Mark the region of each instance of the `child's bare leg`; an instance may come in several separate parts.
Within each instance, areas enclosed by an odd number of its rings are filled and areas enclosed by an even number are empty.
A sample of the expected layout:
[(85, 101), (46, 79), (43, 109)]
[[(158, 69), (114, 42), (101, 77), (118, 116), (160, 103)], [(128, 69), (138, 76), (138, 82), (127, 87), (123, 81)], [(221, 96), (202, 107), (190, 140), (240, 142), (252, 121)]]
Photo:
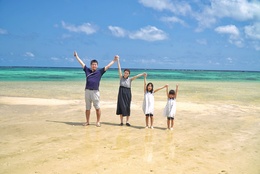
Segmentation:
[(150, 127), (148, 126), (149, 118), (148, 116), (144, 116), (147, 117), (145, 119), (146, 123), (146, 127)]
[(171, 122), (171, 128), (173, 128), (174, 124), (174, 119), (172, 119)]
[(150, 116), (151, 128), (153, 128), (153, 118), (154, 120), (153, 116)]
[(167, 117), (167, 128), (170, 129), (170, 121)]

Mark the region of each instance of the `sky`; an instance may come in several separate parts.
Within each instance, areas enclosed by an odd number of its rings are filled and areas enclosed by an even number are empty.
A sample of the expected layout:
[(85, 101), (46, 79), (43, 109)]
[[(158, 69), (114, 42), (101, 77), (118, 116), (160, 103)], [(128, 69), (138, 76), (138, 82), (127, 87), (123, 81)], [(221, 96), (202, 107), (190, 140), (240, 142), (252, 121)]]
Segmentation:
[(191, 0), (187, 1), (175, 0), (54, 0), (25, 0), (21, 1), (13, 0), (0, 0), (0, 66), (32, 66), (55, 67), (80, 67), (72, 52), (76, 51), (85, 64), (89, 65), (90, 60), (97, 59), (100, 67), (106, 66), (112, 60), (115, 55), (119, 55), (122, 68), (169, 69), (227, 70), (260, 71), (260, 0)]

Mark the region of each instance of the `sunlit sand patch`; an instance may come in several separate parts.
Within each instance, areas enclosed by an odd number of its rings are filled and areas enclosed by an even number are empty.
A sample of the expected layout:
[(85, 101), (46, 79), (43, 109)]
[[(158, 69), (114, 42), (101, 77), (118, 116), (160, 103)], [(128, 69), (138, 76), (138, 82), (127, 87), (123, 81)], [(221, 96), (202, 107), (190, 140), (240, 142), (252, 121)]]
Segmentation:
[(52, 105), (50, 106), (57, 105), (64, 105), (77, 104), (81, 101), (77, 100), (67, 100), (53, 99), (35, 98), (17, 97), (0, 97), (0, 104), (13, 105), (42, 105), (40, 106), (48, 105)]

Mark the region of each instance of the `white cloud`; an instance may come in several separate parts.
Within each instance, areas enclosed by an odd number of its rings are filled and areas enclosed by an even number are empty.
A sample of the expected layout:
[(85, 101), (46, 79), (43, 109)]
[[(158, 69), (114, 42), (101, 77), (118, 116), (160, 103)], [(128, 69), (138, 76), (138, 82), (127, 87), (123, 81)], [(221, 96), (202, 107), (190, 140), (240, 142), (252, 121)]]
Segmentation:
[(211, 0), (210, 5), (211, 6), (205, 6), (202, 11), (203, 12), (192, 12), (192, 16), (198, 21), (198, 27), (195, 31), (201, 31), (205, 29), (205, 28), (209, 28), (213, 25), (219, 20), (217, 19), (225, 18), (229, 18), (240, 21), (255, 20), (259, 20), (260, 18), (260, 2), (255, 0), (251, 1), (243, 0)]
[(148, 41), (154, 41), (163, 40), (167, 39), (167, 36), (165, 32), (153, 26), (147, 26), (138, 30), (139, 31), (133, 31), (135, 32), (128, 31), (122, 28), (114, 26), (108, 26), (109, 30), (111, 31), (114, 36), (119, 37), (128, 37), (131, 39), (138, 39)]
[(173, 16), (171, 17), (163, 17), (162, 16), (161, 21), (165, 22), (178, 23), (179, 23), (184, 26), (188, 26), (187, 25), (184, 21), (177, 17)]
[(260, 43), (253, 43), (253, 45), (255, 49), (255, 50), (260, 51)]
[(119, 27), (115, 26), (110, 26), (108, 27), (110, 31), (111, 31), (114, 36), (119, 37), (125, 37), (127, 32), (123, 29)]
[(207, 40), (205, 39), (197, 39), (196, 42), (202, 45), (207, 45)]
[(67, 39), (73, 37), (71, 35), (67, 34), (63, 34), (62, 37), (62, 39)]
[(233, 61), (233, 59), (229, 57), (228, 56), (227, 61), (230, 63), (234, 62)]
[(236, 45), (238, 47), (242, 47), (244, 46), (243, 41), (243, 40), (240, 36), (240, 35), (239, 31), (237, 27), (233, 25), (228, 25), (226, 26), (222, 26), (215, 28), (215, 31), (221, 34), (229, 34), (229, 40), (228, 38), (229, 43)]
[(167, 36), (165, 32), (153, 26), (147, 26), (145, 27), (140, 29), (139, 31), (133, 32), (129, 34), (129, 38), (134, 39), (139, 39), (148, 41), (152, 41), (163, 40), (167, 39)]
[(82, 33), (84, 33), (88, 35), (95, 33), (97, 31), (97, 27), (89, 23), (83, 23), (82, 25), (76, 26), (72, 24), (68, 24), (63, 21), (60, 23), (62, 23), (62, 27), (67, 30), (71, 32)]
[(152, 8), (156, 10), (162, 11), (163, 10), (170, 10), (174, 8), (172, 3), (168, 0), (139, 0), (139, 3), (143, 4), (144, 6)]
[(232, 44), (236, 45), (238, 47), (243, 47), (244, 46), (243, 39), (241, 38), (232, 38), (232, 35), (229, 39), (229, 42)]
[(215, 24), (217, 20), (216, 19), (215, 17), (208, 14), (206, 13), (208, 12), (198, 13), (194, 12), (192, 15), (198, 22), (198, 26), (195, 30), (196, 32), (200, 32), (204, 30), (205, 28), (209, 28), (214, 24)]
[(64, 58), (53, 57), (49, 58), (53, 61), (58, 62), (62, 61), (63, 63), (64, 61), (64, 60), (68, 62), (74, 62), (74, 59), (72, 58), (66, 58), (68, 57)]
[(247, 26), (244, 27), (245, 32), (246, 36), (252, 39), (259, 40), (260, 40), (260, 22), (254, 24), (253, 25)]
[(5, 30), (1, 28), (0, 29), (0, 34), (7, 34), (8, 33), (7, 30)]
[(34, 54), (30, 52), (26, 52), (24, 55), (24, 56), (29, 57), (35, 57), (35, 55)]
[(239, 32), (238, 28), (234, 25), (228, 25), (226, 26), (222, 26), (215, 28), (215, 31), (219, 33), (230, 34), (235, 36), (239, 36)]
[(135, 62), (147, 65), (148, 64), (157, 64), (158, 62), (156, 60), (152, 58), (153, 59), (137, 59), (133, 61)]
[[(181, 15), (185, 16), (190, 15), (191, 18), (195, 18), (198, 22), (198, 26), (194, 31), (201, 32), (206, 28), (210, 28), (217, 23), (219, 19), (228, 18), (239, 21), (258, 20), (260, 19), (260, 0), (211, 0), (207, 3), (205, 2), (193, 0), (188, 3), (184, 1), (170, 0), (139, 0), (139, 3), (146, 7), (151, 8), (158, 11), (165, 11), (163, 10), (169, 11), (176, 15)], [(179, 23), (183, 25), (185, 21), (179, 20), (179, 16), (171, 19), (169, 18), (161, 18), (161, 20), (171, 22)]]
[(152, 8), (159, 11), (168, 10), (174, 13), (175, 14), (185, 15), (189, 12), (191, 11), (191, 7), (188, 3), (184, 2), (176, 1), (173, 3), (172, 1), (168, 0), (139, 0), (139, 3), (143, 4), (146, 7)]
[(211, 8), (210, 12), (215, 16), (221, 18), (225, 17), (229, 17), (238, 20), (243, 21), (252, 19), (256, 18), (260, 19), (260, 3), (259, 1), (235, 0), (223, 0), (215, 1), (217, 0), (212, 0), (211, 3)]
[(74, 62), (75, 59), (71, 58), (65, 58), (66, 61), (70, 62)]
[(49, 58), (54, 61), (60, 61), (60, 58), (54, 57)]

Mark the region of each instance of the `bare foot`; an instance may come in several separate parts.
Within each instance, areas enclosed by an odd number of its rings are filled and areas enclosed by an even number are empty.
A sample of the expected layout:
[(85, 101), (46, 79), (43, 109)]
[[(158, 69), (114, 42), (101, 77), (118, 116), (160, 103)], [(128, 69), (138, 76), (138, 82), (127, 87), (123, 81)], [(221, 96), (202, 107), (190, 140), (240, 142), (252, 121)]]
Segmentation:
[(87, 123), (83, 123), (83, 126), (88, 126), (90, 124), (86, 122)]
[(96, 125), (97, 127), (101, 127), (101, 126), (100, 122), (97, 122)]

